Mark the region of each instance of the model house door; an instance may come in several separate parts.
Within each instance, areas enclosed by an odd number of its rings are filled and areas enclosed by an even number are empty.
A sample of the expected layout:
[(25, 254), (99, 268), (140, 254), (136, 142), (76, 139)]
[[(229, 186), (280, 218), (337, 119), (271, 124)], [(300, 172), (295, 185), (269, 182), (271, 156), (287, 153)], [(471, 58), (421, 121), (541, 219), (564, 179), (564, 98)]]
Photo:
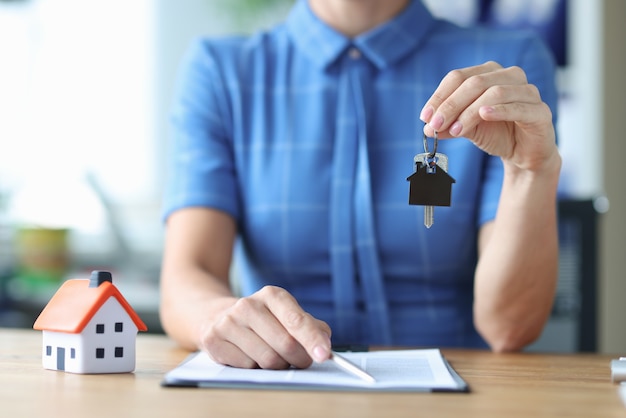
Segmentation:
[(63, 347), (57, 347), (57, 370), (64, 371), (65, 369), (65, 348)]

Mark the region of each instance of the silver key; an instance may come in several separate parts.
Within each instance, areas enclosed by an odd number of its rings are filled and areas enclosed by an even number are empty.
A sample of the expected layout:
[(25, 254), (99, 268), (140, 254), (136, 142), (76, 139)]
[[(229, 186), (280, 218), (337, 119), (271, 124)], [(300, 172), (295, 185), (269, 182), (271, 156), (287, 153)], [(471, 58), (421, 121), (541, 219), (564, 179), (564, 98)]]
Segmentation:
[[(426, 228), (431, 228), (434, 223), (434, 206), (428, 205), (424, 207), (424, 224)], [(438, 167), (442, 169), (446, 172), (448, 171), (448, 159), (447, 155), (440, 153), (436, 153), (434, 159), (434, 163), (436, 163)], [(428, 158), (431, 154), (427, 152), (415, 155), (414, 159), (414, 163), (417, 165), (422, 165), (429, 164)]]
[(456, 182), (448, 173), (448, 157), (441, 153), (437, 153), (438, 136), (436, 130), (433, 137), (433, 150), (429, 151), (427, 135), (423, 136), (424, 153), (418, 154), (414, 157), (415, 172), (406, 179), (410, 182), (409, 193), (409, 205), (424, 205), (424, 225), (428, 228), (432, 227), (434, 220), (434, 206), (450, 206), (451, 202), (451, 190), (452, 184)]

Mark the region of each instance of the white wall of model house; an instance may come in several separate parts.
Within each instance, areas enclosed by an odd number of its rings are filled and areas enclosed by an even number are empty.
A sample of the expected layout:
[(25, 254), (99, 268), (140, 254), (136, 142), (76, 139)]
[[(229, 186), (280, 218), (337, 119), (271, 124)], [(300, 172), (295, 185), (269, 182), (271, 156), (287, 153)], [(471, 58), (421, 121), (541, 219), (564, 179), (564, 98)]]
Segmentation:
[(50, 331), (43, 331), (42, 363), (44, 368), (54, 370), (61, 370), (74, 373), (117, 373), (130, 372), (135, 369), (137, 327), (125, 310), (115, 297), (110, 297), (94, 315), (81, 332), (76, 334)]

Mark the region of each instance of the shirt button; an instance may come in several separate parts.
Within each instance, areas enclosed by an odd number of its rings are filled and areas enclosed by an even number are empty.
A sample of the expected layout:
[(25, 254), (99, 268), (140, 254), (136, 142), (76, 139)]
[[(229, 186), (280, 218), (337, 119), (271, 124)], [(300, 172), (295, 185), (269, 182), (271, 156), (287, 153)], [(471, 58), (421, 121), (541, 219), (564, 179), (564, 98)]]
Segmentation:
[(360, 58), (361, 58), (361, 53), (357, 48), (353, 47), (349, 49), (349, 55), (351, 59), (356, 60)]

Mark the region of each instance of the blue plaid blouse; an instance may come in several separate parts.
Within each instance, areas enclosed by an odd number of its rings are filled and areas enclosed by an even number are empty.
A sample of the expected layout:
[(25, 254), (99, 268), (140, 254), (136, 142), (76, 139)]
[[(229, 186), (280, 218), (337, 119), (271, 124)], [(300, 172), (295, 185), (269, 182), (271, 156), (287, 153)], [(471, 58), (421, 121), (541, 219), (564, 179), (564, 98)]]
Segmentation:
[(466, 29), (433, 18), (420, 1), (414, 1), (392, 21), (350, 40), (316, 18), (305, 0), (297, 2), (284, 23), (250, 37), (200, 39), (192, 45), (181, 69), (179, 88), (173, 111), (173, 142), (170, 157), (171, 164), (164, 205), (164, 217), (183, 207), (210, 207), (226, 212), (236, 220), (239, 234), (234, 256), (242, 292), (247, 295), (268, 284), (284, 287), (313, 315), (328, 322), (333, 330), (333, 343), (387, 344), (450, 347), (485, 347), (473, 325), (472, 314), (474, 269), (477, 259), (477, 231), (483, 223), (495, 218), (503, 174), (501, 161), (481, 151), (465, 138), (439, 141), (439, 151), (449, 156), (449, 173), (455, 180), (450, 207), (436, 207), (434, 227), (424, 228), (422, 206), (408, 206), (408, 176), (414, 172), (413, 155), (423, 152), (422, 124), (417, 115), (447, 71), (495, 60), (505, 66), (521, 66), (556, 115), (557, 94), (554, 83), (554, 62), (546, 47), (529, 33)]

